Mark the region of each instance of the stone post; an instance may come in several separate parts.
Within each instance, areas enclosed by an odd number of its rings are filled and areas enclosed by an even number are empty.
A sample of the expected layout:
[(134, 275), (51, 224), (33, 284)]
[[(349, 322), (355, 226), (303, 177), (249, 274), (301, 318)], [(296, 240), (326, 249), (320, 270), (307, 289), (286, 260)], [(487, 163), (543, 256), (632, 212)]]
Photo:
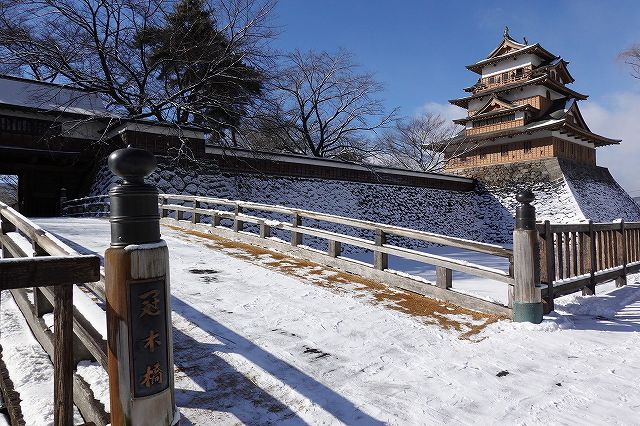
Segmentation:
[(540, 323), (543, 318), (543, 305), (541, 297), (539, 248), (536, 224), (535, 208), (530, 204), (535, 198), (531, 191), (525, 190), (517, 194), (516, 199), (520, 204), (516, 210), (516, 223), (513, 235), (514, 275), (514, 294), (512, 310), (514, 322), (525, 322)]
[(134, 148), (125, 148), (113, 152), (109, 157), (109, 168), (124, 181), (109, 192), (110, 200), (111, 245), (105, 254), (108, 349), (108, 366), (112, 425), (167, 426), (177, 424), (179, 416), (175, 405), (168, 251), (166, 244), (160, 237), (158, 202), (158, 192), (155, 187), (144, 183), (144, 177), (148, 176), (156, 167), (155, 157), (147, 151)]

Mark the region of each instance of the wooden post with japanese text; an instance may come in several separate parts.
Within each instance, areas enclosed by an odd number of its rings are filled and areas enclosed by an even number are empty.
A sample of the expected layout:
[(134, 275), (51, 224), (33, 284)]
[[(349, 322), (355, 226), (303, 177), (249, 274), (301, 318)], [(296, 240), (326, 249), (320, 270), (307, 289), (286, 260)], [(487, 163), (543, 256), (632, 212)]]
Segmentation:
[(144, 183), (144, 179), (157, 167), (155, 157), (147, 151), (133, 148), (125, 148), (113, 152), (109, 157), (109, 168), (124, 181), (110, 191), (111, 213), (111, 245), (105, 254), (105, 264), (108, 346), (108, 366), (110, 393), (111, 425), (116, 426), (132, 425), (146, 426), (175, 425), (179, 421), (174, 392), (172, 336), (168, 252), (166, 244), (160, 237), (158, 205), (158, 191), (152, 186)]

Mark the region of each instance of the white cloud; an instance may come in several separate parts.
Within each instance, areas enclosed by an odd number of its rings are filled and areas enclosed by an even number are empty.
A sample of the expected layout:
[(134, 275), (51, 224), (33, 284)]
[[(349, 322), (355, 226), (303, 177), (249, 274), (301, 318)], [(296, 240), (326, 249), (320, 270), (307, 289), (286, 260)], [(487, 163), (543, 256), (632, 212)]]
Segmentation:
[(415, 111), (415, 115), (419, 115), (428, 112), (440, 114), (440, 115), (448, 120), (451, 120), (465, 117), (467, 114), (466, 110), (457, 106), (447, 103), (448, 104), (443, 104), (435, 102), (426, 103)]
[(610, 107), (606, 108), (598, 102), (580, 102), (580, 108), (588, 125), (593, 132), (615, 139), (623, 139), (620, 145), (597, 148), (597, 159), (598, 165), (607, 167), (620, 185), (634, 196), (640, 196), (640, 93), (627, 92), (614, 94), (608, 99)]

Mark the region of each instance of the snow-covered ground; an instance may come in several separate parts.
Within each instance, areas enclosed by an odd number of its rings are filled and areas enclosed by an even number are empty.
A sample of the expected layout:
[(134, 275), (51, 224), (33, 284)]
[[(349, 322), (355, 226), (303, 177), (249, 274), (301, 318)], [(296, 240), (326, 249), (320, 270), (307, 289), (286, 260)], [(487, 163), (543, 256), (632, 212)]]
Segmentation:
[[(515, 324), (465, 312), (406, 293), (380, 289), (356, 279), (305, 262), (162, 227), (170, 251), (177, 400), (185, 425), (234, 424), (532, 424), (640, 424), (640, 394), (637, 382), (640, 372), (640, 276), (631, 277), (629, 285), (618, 290), (609, 285), (598, 286), (598, 297), (567, 296), (556, 301), (557, 310), (540, 325)], [(24, 332), (19, 313), (8, 295), (3, 293), (0, 328), (3, 346), (7, 340), (25, 342), (5, 347), (5, 360), (19, 392), (36, 392), (28, 401), (43, 401), (38, 407), (43, 419), (28, 419), (31, 424), (45, 424), (50, 396), (45, 392), (48, 361)], [(38, 221), (41, 226), (101, 254), (108, 243), (108, 222), (96, 219), (46, 219)], [(43, 381), (41, 387), (30, 386), (27, 377)], [(105, 387), (104, 381), (96, 379), (96, 388)], [(43, 366), (34, 372), (29, 365)]]

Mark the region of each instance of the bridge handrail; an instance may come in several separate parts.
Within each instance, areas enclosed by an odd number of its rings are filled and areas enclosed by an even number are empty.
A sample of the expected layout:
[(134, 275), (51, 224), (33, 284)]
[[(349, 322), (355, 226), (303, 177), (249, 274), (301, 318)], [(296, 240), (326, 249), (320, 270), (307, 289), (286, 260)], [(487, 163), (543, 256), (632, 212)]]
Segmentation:
[[(159, 199), (160, 212), (163, 222), (169, 224), (175, 223), (182, 227), (211, 227), (229, 232), (220, 222), (224, 219), (233, 221), (232, 231), (240, 238), (248, 239), (259, 245), (280, 247), (287, 251), (295, 250), (298, 254), (313, 260), (340, 267), (348, 271), (384, 281), (405, 289), (422, 294), (451, 301), (478, 310), (506, 315), (508, 308), (501, 304), (480, 299), (474, 296), (455, 291), (452, 282), (452, 271), (459, 272), (508, 284), (509, 295), (514, 284), (512, 250), (495, 244), (488, 244), (385, 224), (306, 210), (244, 201), (211, 197), (171, 194), (160, 194)], [(404, 246), (403, 242), (409, 240), (428, 242), (509, 259), (509, 271), (489, 267), (476, 263), (420, 251)], [(390, 270), (387, 262), (390, 255), (435, 266), (436, 272), (435, 286), (418, 278)], [(314, 226), (306, 226), (301, 222), (304, 218), (362, 229), (375, 232), (374, 240)], [(373, 264), (360, 262), (341, 255), (341, 243), (373, 251)], [(303, 235), (324, 239), (329, 244), (325, 254), (317, 250), (303, 245)], [(291, 216), (291, 221), (280, 221), (248, 214), (247, 211), (270, 212)], [(290, 250), (286, 241), (271, 238), (271, 229), (287, 230), (291, 235)], [(244, 231), (244, 223), (253, 223), (259, 226), (259, 235)], [(185, 225), (184, 214), (191, 214), (191, 225)], [(398, 236), (403, 238), (397, 242), (388, 240), (388, 236)], [(211, 224), (202, 224), (202, 217), (211, 217)], [(175, 219), (169, 218), (170, 212), (176, 212)], [(226, 210), (211, 208), (216, 206), (225, 206)]]
[[(8, 289), (36, 339), (53, 360), (56, 391), (59, 395), (56, 402), (61, 408), (55, 412), (57, 424), (68, 424), (67, 419), (73, 409), (73, 401), (78, 406), (84, 418), (98, 425), (106, 425), (110, 419), (104, 408), (94, 397), (89, 386), (82, 377), (73, 371), (75, 362), (84, 359), (98, 362), (106, 368), (106, 341), (81, 309), (73, 305), (73, 285), (100, 280), (100, 260), (98, 256), (81, 254), (4, 203), (0, 202), (0, 245), (2, 249), (0, 260), (0, 289)], [(52, 311), (54, 315), (54, 335), (50, 332), (42, 317)], [(33, 288), (32, 298), (26, 291), (29, 286)]]
[(513, 254), (512, 250), (500, 245), (485, 243), (418, 230), (375, 222), (307, 210), (250, 202), (211, 197), (181, 195), (171, 194), (160, 194), (160, 200), (177, 200), (195, 202), (201, 202), (231, 206), (251, 210), (257, 210), (292, 215), (298, 215), (302, 217), (374, 231), (381, 230), (387, 234), (463, 249), (505, 258), (512, 258)]
[(546, 296), (551, 305), (554, 298), (584, 289), (587, 294), (594, 294), (596, 284), (615, 279), (618, 286), (625, 285), (627, 274), (640, 271), (640, 222), (625, 222), (621, 220), (613, 223), (594, 223), (590, 221), (578, 224), (552, 224), (548, 221), (537, 223), (537, 230), (539, 234), (541, 282), (546, 283), (548, 287)]

